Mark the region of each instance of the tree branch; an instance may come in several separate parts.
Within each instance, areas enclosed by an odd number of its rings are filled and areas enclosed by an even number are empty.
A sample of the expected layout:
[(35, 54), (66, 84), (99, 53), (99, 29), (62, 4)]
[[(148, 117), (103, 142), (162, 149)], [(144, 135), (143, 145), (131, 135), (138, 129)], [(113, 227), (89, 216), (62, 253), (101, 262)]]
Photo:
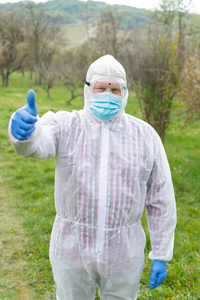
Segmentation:
[(68, 106), (71, 102), (72, 100), (78, 97), (79, 97), (83, 96), (83, 93), (78, 94), (73, 96), (67, 101), (66, 106)]

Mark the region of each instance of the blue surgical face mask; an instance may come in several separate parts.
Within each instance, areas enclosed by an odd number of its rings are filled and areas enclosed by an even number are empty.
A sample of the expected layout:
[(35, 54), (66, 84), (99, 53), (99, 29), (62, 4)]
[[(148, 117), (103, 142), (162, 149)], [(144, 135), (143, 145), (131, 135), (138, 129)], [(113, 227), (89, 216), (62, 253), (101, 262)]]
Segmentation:
[(111, 119), (120, 111), (121, 105), (121, 101), (122, 97), (117, 95), (115, 95), (109, 92), (104, 92), (102, 93), (93, 93), (90, 98), (89, 102), (89, 106), (93, 114), (98, 118), (103, 121), (107, 121)]

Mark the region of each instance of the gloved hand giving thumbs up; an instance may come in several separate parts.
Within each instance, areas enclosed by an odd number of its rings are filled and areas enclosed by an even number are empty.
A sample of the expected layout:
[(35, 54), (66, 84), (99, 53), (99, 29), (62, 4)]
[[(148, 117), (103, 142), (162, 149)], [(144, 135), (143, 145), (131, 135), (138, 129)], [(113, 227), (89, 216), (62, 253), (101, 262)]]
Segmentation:
[(35, 93), (33, 90), (29, 90), (27, 94), (27, 104), (21, 108), (16, 111), (13, 118), (12, 117), (11, 128), (11, 132), (14, 137), (19, 140), (25, 140), (29, 138), (34, 130), (35, 130), (35, 124), (37, 121), (37, 110), (35, 102)]

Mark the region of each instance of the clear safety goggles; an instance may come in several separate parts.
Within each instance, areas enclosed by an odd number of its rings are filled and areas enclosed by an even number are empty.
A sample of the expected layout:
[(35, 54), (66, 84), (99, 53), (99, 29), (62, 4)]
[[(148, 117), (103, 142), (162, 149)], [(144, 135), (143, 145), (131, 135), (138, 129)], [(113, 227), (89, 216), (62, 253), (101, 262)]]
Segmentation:
[(101, 76), (93, 76), (92, 80), (90, 83), (86, 81), (86, 84), (89, 86), (91, 93), (104, 93), (109, 91), (110, 92), (115, 95), (122, 96), (124, 95), (127, 89), (125, 84), (124, 84), (123, 80), (119, 79)]

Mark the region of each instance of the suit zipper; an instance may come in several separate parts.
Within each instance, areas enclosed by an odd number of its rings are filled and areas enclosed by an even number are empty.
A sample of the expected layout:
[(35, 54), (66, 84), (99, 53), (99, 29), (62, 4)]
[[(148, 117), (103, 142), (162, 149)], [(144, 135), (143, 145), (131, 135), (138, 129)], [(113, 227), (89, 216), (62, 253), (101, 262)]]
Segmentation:
[(101, 146), (101, 153), (100, 174), (99, 187), (98, 208), (98, 221), (97, 236), (96, 253), (102, 252), (101, 251), (103, 244), (104, 237), (105, 223), (106, 213), (107, 193), (107, 187), (108, 157), (108, 149), (109, 137), (108, 124), (104, 123), (102, 123), (102, 127)]

